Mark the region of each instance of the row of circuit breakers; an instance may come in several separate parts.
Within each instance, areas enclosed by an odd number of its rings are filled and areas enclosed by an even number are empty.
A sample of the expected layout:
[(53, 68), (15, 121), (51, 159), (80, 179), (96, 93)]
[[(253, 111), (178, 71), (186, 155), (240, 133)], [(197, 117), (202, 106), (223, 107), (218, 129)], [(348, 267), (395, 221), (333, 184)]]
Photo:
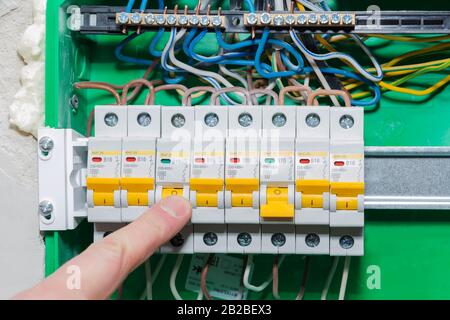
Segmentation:
[(96, 223), (97, 229), (102, 225), (120, 225), (134, 220), (148, 207), (163, 198), (176, 194), (190, 200), (193, 210), (191, 223), (159, 250), (165, 253), (261, 253), (363, 255), (364, 207), (364, 165), (363, 108), (340, 108), (321, 106), (241, 106), (237, 107), (221, 106), (172, 107), (160, 106), (96, 106), (95, 111), (95, 136), (87, 139), (87, 167), (85, 180), (88, 221)]

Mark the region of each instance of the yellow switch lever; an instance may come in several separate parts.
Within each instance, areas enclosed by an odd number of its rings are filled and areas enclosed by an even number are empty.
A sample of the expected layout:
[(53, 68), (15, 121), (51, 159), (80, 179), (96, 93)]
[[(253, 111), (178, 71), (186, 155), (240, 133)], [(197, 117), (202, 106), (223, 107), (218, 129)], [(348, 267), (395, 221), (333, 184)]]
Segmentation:
[(99, 178), (87, 177), (86, 183), (87, 185), (87, 189), (93, 191), (93, 196), (94, 206), (114, 206), (114, 191), (120, 189), (120, 178)]
[(328, 180), (296, 180), (296, 191), (302, 193), (302, 208), (323, 208), (323, 193), (329, 192), (330, 184)]
[(121, 178), (120, 182), (123, 190), (127, 190), (127, 198), (128, 206), (149, 206), (148, 199), (148, 191), (154, 189), (154, 178)]
[(196, 178), (192, 178), (190, 181), (190, 187), (191, 191), (196, 191), (197, 195), (196, 199), (196, 203), (197, 207), (218, 207), (218, 199), (217, 192), (223, 190), (224, 183), (223, 179), (218, 179)]
[(336, 195), (336, 210), (358, 210), (358, 201), (357, 196), (364, 193), (364, 182), (333, 182), (330, 186), (330, 193)]
[(253, 207), (253, 192), (259, 190), (259, 180), (254, 178), (250, 179), (242, 178), (230, 178), (226, 180), (226, 190), (231, 192), (231, 203), (232, 207)]
[(260, 217), (267, 219), (292, 219), (294, 216), (294, 205), (289, 203), (288, 194), (288, 187), (281, 187), (277, 188), (273, 187), (268, 187), (266, 195), (266, 204), (262, 205), (260, 211)]

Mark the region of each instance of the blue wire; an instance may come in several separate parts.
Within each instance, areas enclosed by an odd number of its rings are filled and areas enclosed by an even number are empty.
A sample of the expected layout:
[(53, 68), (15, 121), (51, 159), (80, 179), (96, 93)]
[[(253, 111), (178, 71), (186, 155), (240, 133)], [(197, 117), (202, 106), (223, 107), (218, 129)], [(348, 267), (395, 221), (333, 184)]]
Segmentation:
[(250, 1), (252, 0), (245, 0), (244, 3), (247, 7), (248, 10), (253, 13), (254, 11), (255, 13), (255, 7), (253, 2)]
[[(162, 53), (162, 51), (159, 51), (155, 49), (155, 48), (157, 44), (161, 39), (164, 33), (164, 28), (159, 28), (158, 32), (157, 33), (152, 40), (149, 46), (149, 48), (148, 50), (151, 55), (155, 57), (161, 57)], [(164, 7), (164, 0), (158, 0), (158, 7), (159, 9), (163, 9)]]
[(134, 33), (129, 36), (120, 42), (118, 46), (115, 48), (114, 52), (117, 59), (124, 62), (137, 64), (146, 65), (150, 65), (154, 62), (150, 60), (137, 58), (124, 55), (122, 53), (123, 48), (130, 42), (134, 39), (140, 35), (136, 33)]
[(135, 0), (129, 0), (125, 10), (127, 12), (131, 12), (132, 9), (135, 2)]
[[(334, 68), (322, 68), (320, 69), (323, 73), (330, 74), (336, 74), (359, 81), (361, 81), (369, 85), (373, 89), (374, 93), (374, 97), (370, 100), (351, 100), (353, 106), (358, 106), (365, 107), (372, 106), (378, 104), (381, 99), (381, 91), (378, 85), (358, 75), (348, 71)], [(302, 73), (312, 73), (313, 69), (310, 67), (305, 67)]]
[(140, 11), (144, 11), (146, 8), (148, 0), (142, 0), (140, 8)]

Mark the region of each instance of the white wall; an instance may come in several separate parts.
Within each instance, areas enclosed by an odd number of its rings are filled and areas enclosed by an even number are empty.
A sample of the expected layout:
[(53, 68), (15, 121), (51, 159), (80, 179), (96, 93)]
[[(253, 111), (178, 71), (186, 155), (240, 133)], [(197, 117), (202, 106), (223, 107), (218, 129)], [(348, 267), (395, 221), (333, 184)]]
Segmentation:
[(43, 278), (44, 270), (44, 248), (39, 231), (37, 211), (37, 177), (36, 140), (31, 136), (22, 134), (10, 127), (8, 119), (8, 107), (11, 103), (13, 97), (19, 86), (19, 73), (23, 63), (21, 59), (16, 52), (18, 40), (27, 26), (32, 23), (32, 0), (0, 0), (0, 37), (1, 41), (0, 52), (0, 193), (0, 299), (8, 298), (17, 292), (33, 285)]

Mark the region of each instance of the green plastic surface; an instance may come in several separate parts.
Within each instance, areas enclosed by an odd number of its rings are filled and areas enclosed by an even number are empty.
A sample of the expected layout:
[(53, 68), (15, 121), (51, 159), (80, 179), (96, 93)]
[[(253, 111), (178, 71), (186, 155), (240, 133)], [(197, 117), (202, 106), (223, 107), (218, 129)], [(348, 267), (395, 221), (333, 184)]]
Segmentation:
[[(365, 256), (352, 259), (347, 295), (347, 299), (450, 299), (450, 278), (448, 268), (450, 261), (450, 212), (414, 211), (366, 211)], [(71, 4), (109, 4), (124, 5), (126, 1), (88, 0), (71, 1), (49, 0), (47, 8), (46, 73), (46, 96), (45, 121), (47, 126), (58, 128), (72, 128), (84, 134), (86, 130), (86, 118), (95, 104), (114, 104), (111, 94), (93, 90), (82, 90), (74, 92), (72, 82), (81, 80), (104, 81), (120, 84), (141, 76), (146, 68), (118, 62), (113, 55), (114, 46), (124, 37), (103, 35), (85, 36), (68, 31), (65, 27), (67, 6)], [(449, 106), (450, 88), (446, 87), (431, 98), (420, 98), (392, 93), (384, 95), (379, 107), (365, 114), (365, 143), (369, 146), (450, 146), (450, 110)], [(46, 275), (50, 274), (63, 263), (78, 253), (92, 241), (92, 226), (85, 222), (73, 231), (46, 233)], [(281, 267), (280, 278), (280, 290), (282, 299), (294, 299), (300, 285), (305, 257), (299, 256), (288, 256)], [(306, 290), (305, 299), (318, 299), (333, 258), (313, 256), (311, 262), (311, 268)], [(428, 1), (380, 1), (379, 6), (384, 10), (395, 9), (448, 10), (448, 4), (438, 0)], [(422, 45), (403, 43), (393, 43), (377, 40), (371, 46), (383, 62)], [(154, 297), (158, 299), (172, 299), (168, 286), (170, 272), (176, 256), (169, 256), (154, 287)], [(144, 272), (140, 267), (124, 283), (123, 298), (138, 298), (144, 290)], [(273, 256), (262, 255), (255, 257), (256, 268), (252, 282), (261, 283), (271, 271)], [(128, 47), (126, 53), (145, 56), (149, 38), (154, 34), (147, 33)], [(372, 1), (335, 1), (332, 7), (350, 10), (364, 10)], [(195, 298), (197, 294), (183, 290), (189, 260), (187, 255), (177, 280), (177, 285), (182, 295), (187, 298)], [(381, 271), (381, 289), (369, 289), (367, 283), (371, 266), (378, 266)], [(157, 95), (157, 104), (176, 105), (181, 101), (172, 93), (162, 93)], [(421, 77), (416, 82), (418, 87), (427, 86), (444, 76), (448, 71)], [(342, 259), (332, 285), (329, 298), (337, 298), (342, 268)], [(263, 292), (250, 294), (249, 299), (272, 298), (270, 287)], [(70, 107), (69, 98), (76, 93), (80, 101), (78, 110), (74, 112)], [(199, 50), (203, 54), (213, 53), (215, 48), (202, 43)], [(179, 6), (195, 3), (190, 0), (178, 2)], [(145, 94), (141, 94), (135, 103), (142, 103)], [(160, 257), (156, 255), (152, 260), (153, 266)], [(154, 80), (161, 75), (155, 74)]]

